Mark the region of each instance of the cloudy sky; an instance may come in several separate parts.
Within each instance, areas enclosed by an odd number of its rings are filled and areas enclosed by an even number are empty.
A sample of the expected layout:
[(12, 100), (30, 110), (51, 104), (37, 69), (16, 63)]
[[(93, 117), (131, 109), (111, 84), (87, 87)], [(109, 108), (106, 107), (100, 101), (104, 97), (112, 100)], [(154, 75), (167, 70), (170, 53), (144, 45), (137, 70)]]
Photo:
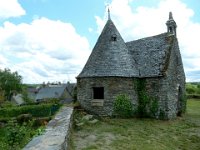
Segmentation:
[(95, 43), (107, 19), (107, 5), (109, 4), (112, 19), (125, 41), (129, 41), (166, 32), (167, 29), (165, 24), (168, 18), (169, 11), (173, 11), (173, 16), (178, 26), (177, 31), (177, 35), (179, 40), (179, 44), (186, 74), (187, 81), (200, 81), (200, 46), (199, 42), (200, 36), (200, 4), (199, 0), (0, 0), (0, 69), (9, 68), (13, 71), (17, 71), (23, 78), (23, 83), (37, 83), (58, 81), (65, 82), (69, 81), (76, 82), (75, 78), (80, 72), (88, 58)]

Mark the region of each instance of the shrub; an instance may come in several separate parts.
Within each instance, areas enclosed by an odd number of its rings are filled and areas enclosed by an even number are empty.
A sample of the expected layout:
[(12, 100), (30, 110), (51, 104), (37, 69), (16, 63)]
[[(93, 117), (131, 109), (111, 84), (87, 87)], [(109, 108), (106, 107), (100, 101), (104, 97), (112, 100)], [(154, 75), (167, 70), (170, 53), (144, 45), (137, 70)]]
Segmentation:
[(196, 93), (199, 94), (200, 94), (200, 88), (197, 88)]
[(133, 115), (133, 111), (132, 104), (129, 97), (127, 95), (123, 94), (117, 96), (115, 101), (114, 102), (114, 112), (115, 112), (117, 116), (124, 118), (127, 118), (132, 116)]
[(16, 117), (18, 123), (21, 124), (25, 122), (27, 122), (31, 120), (32, 120), (32, 115), (30, 114), (22, 114), (18, 116), (17, 115), (17, 119)]
[(157, 117), (158, 113), (158, 101), (156, 97), (149, 96), (148, 92), (146, 90), (146, 79), (135, 79), (134, 82), (134, 86), (135, 86), (138, 97), (138, 105), (137, 112), (136, 112), (138, 117)]
[(158, 113), (158, 100), (155, 98), (150, 98), (151, 103), (150, 108), (150, 114), (151, 112), (150, 116), (152, 117), (156, 117)]
[(195, 92), (195, 87), (189, 86), (186, 87), (186, 92), (189, 94), (194, 94)]
[(77, 85), (74, 89), (73, 94), (72, 98), (73, 96), (73, 100), (74, 104), (77, 100)]
[(163, 120), (167, 119), (166, 118), (166, 115), (164, 110), (160, 109), (159, 114), (159, 118)]
[(183, 95), (182, 96), (180, 100), (181, 108), (181, 110), (179, 110), (178, 115), (180, 116), (184, 113), (186, 112), (187, 98), (185, 94)]
[(36, 118), (33, 122), (33, 127), (37, 127), (42, 126), (48, 125), (47, 124), (51, 119), (51, 117), (45, 117), (41, 118)]
[(45, 117), (49, 116), (54, 115), (56, 111), (60, 108), (61, 105), (57, 104), (44, 104), (40, 105), (33, 105), (17, 107), (8, 108), (4, 108), (0, 109), (0, 118), (7, 117), (12, 117), (19, 116), (21, 114), (30, 114), (34, 117)]
[(9, 101), (6, 101), (2, 103), (1, 106), (3, 108), (9, 108), (14, 107), (14, 104), (13, 103)]
[(25, 126), (26, 125), (19, 126), (18, 124), (11, 121), (10, 121), (6, 128), (6, 132), (7, 130), (5, 137), (10, 149), (20, 149), (20, 144), (21, 146), (22, 141), (26, 135), (27, 129)]

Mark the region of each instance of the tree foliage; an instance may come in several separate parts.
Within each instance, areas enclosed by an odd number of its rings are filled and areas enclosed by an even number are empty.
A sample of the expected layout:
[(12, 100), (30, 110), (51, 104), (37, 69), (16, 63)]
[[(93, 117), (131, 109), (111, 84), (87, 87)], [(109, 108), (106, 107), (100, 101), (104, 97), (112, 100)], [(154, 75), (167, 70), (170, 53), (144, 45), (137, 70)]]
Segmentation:
[(0, 105), (5, 101), (4, 92), (0, 87)]
[(5, 70), (0, 70), (0, 88), (2, 92), (3, 90), (4, 94), (4, 95), (6, 99), (10, 100), (11, 97), (13, 93), (21, 92), (22, 90), (22, 77), (17, 73), (19, 72), (11, 72), (11, 70), (9, 69), (3, 69)]

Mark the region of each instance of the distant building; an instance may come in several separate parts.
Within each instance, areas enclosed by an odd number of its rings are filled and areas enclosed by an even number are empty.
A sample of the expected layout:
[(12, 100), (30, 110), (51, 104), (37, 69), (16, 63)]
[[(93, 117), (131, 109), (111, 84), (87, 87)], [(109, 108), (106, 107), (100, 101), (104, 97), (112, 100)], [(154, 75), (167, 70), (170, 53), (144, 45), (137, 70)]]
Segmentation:
[(102, 32), (99, 37), (95, 46), (85, 66), (77, 78), (77, 98), (83, 108), (94, 114), (105, 116), (111, 116), (113, 113), (113, 102), (119, 94), (125, 94), (129, 96), (134, 107), (137, 108), (138, 104), (138, 93), (134, 80), (146, 80), (145, 89), (150, 97), (154, 97), (157, 101), (158, 107), (155, 118), (159, 118), (163, 115), (165, 119), (169, 119), (174, 118), (178, 115), (180, 115), (184, 106), (182, 99), (185, 92), (185, 75), (183, 67), (182, 60), (176, 35), (176, 28), (177, 26), (170, 11), (169, 19), (166, 23), (168, 32), (157, 35), (140, 39), (135, 41), (125, 42), (118, 31), (113, 22), (110, 18), (110, 14)]
[(73, 99), (73, 95), (74, 89), (76, 85), (77, 84), (72, 83), (69, 83), (65, 84), (51, 84), (43, 85), (39, 88), (29, 88), (28, 91), (29, 98), (31, 99), (35, 102), (47, 101), (47, 100), (55, 98), (58, 99), (62, 100), (64, 102), (71, 102)]
[(35, 101), (35, 99), (37, 95), (38, 91), (39, 93), (40, 87), (28, 87), (27, 90), (28, 96), (30, 99)]
[(16, 105), (20, 106), (25, 104), (25, 102), (24, 102), (22, 94), (15, 94), (17, 95), (14, 94), (11, 99), (11, 102)]

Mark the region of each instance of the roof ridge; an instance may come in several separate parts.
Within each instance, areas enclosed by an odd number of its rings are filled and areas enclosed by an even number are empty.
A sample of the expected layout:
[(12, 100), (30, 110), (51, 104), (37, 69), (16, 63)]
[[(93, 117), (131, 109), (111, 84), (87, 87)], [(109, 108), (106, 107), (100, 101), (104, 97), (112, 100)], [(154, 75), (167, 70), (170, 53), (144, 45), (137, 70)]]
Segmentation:
[(150, 37), (145, 37), (138, 39), (130, 41), (124, 42), (127, 43), (128, 43), (141, 40), (145, 40), (151, 38), (159, 37), (167, 35), (174, 36), (174, 35), (167, 33), (169, 32), (165, 32), (160, 34), (149, 36)]

